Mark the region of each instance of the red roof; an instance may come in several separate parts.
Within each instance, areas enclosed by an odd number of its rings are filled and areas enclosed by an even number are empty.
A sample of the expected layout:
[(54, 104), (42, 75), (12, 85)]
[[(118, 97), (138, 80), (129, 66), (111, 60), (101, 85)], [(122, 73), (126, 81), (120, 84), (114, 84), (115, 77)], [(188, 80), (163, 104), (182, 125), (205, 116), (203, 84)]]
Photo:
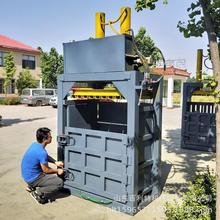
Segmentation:
[(188, 73), (186, 69), (182, 69), (176, 68), (172, 66), (169, 66), (169, 68), (168, 66), (164, 72), (164, 68), (162, 67), (156, 67), (152, 68), (152, 72), (155, 73), (157, 73), (161, 75), (177, 75), (187, 77), (191, 76), (190, 75), (189, 71)]
[(32, 47), (23, 43), (12, 39), (6, 36), (2, 35), (0, 35), (0, 48), (13, 50), (14, 51), (23, 51), (28, 52), (35, 53), (39, 54), (40, 52), (39, 50)]

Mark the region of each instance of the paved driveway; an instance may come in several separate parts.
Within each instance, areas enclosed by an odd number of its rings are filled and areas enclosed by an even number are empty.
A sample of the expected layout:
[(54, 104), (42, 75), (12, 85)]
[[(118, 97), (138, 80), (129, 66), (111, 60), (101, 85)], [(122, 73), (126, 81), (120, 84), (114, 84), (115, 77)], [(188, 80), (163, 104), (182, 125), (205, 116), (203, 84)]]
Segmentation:
[(37, 128), (44, 126), (51, 128), (53, 137), (53, 141), (47, 148), (48, 152), (56, 158), (56, 138), (57, 110), (49, 106), (41, 107), (27, 107), (22, 105), (16, 106), (0, 106), (0, 113), (3, 117), (4, 126), (0, 127), (0, 213), (0, 219), (20, 219), (24, 220), (28, 219), (61, 219), (66, 220), (70, 219), (85, 220), (90, 219), (103, 220), (118, 219), (123, 220), (131, 219), (140, 220), (147, 219), (151, 220), (156, 219), (164, 219), (163, 206), (165, 202), (174, 198), (178, 198), (179, 193), (184, 189), (186, 181), (194, 175), (195, 170), (203, 169), (208, 165), (214, 168), (215, 166), (214, 156), (210, 153), (205, 153), (180, 149), (180, 124), (181, 110), (177, 108), (167, 110), (163, 109), (163, 124), (162, 169), (162, 182), (165, 184), (162, 195), (133, 217), (119, 212), (114, 212), (109, 209), (91, 202), (72, 196), (56, 200), (54, 203), (43, 205), (37, 205), (24, 189), (25, 185), (20, 176), (20, 162), (24, 152), (29, 144), (35, 139), (35, 132)]

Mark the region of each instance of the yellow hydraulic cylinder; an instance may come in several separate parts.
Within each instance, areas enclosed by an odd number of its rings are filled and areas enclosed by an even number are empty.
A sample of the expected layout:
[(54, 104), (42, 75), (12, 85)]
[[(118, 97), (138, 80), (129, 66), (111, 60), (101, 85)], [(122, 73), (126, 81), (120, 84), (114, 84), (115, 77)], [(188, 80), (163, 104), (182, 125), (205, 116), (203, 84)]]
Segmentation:
[(104, 38), (105, 36), (105, 13), (101, 12), (97, 12), (96, 15), (96, 20), (95, 33), (95, 37), (98, 38)]
[(203, 55), (203, 51), (202, 49), (198, 49), (197, 52), (197, 60), (196, 75), (196, 80), (200, 81), (202, 78), (202, 65)]
[(122, 7), (120, 10), (120, 34), (130, 34), (130, 31), (127, 31), (131, 29), (131, 8), (127, 7)]

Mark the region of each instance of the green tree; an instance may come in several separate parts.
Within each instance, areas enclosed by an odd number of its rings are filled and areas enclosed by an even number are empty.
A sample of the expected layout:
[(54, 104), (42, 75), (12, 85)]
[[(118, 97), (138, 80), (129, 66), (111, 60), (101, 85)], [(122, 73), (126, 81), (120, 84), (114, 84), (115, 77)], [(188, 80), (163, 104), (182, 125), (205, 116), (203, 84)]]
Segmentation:
[(213, 68), (213, 72), (216, 77), (219, 77), (220, 71), (220, 65), (219, 52), (218, 43), (220, 40), (220, 1), (218, 0), (198, 0), (194, 2), (196, 3), (191, 3), (191, 6), (187, 9), (189, 18), (188, 23), (179, 21), (178, 25), (177, 26), (182, 34), (183, 32), (184, 37), (188, 38), (191, 37), (200, 37), (205, 33), (207, 33), (208, 37), (211, 60)]
[(36, 87), (36, 82), (35, 80), (30, 73), (29, 69), (23, 69), (19, 74), (18, 79), (16, 81), (16, 85), (18, 92), (19, 95), (21, 95), (23, 89), (28, 88), (32, 88)]
[(146, 29), (143, 27), (142, 27), (138, 30), (138, 34), (135, 37), (135, 41), (138, 49), (145, 57), (149, 57), (151, 56), (153, 63), (154, 64), (159, 60), (162, 58), (160, 53), (155, 45), (154, 41), (152, 39), (149, 35), (146, 35)]
[[(178, 25), (179, 31), (183, 33), (185, 38), (192, 37), (200, 37), (207, 32), (210, 51), (210, 55), (213, 68), (213, 73), (219, 81), (220, 69), (220, 63), (218, 43), (220, 42), (220, 0), (197, 0), (192, 2), (190, 6), (187, 10), (189, 18), (188, 23), (183, 22), (179, 21)], [(160, 0), (136, 0), (136, 11), (140, 11), (146, 8), (153, 10), (156, 6), (155, 4)], [(167, 0), (165, 0), (162, 2), (167, 3)]]
[(58, 75), (63, 73), (63, 56), (58, 54), (58, 53), (55, 48), (51, 48), (50, 52), (49, 53), (45, 52), (40, 48), (39, 48), (41, 52), (41, 61), (42, 79), (42, 83), (44, 88), (56, 88), (57, 86), (57, 77)]
[[(189, 18), (188, 23), (183, 22), (179, 22), (177, 26), (182, 34), (183, 32), (185, 38), (192, 37), (202, 37), (203, 33), (207, 33), (208, 39), (208, 43), (210, 51), (210, 56), (212, 64), (213, 70), (213, 74), (218, 82), (217, 87), (218, 93), (220, 90), (220, 60), (219, 49), (218, 44), (220, 40), (220, 0), (196, 0), (191, 2), (191, 6), (187, 9)], [(216, 151), (216, 173), (217, 193), (216, 210), (220, 210), (220, 149), (220, 106), (218, 103), (216, 106)], [(155, 3), (160, 0), (136, 0), (136, 10), (139, 11), (145, 8), (154, 9), (155, 7)], [(220, 211), (216, 211), (216, 219), (220, 219)]]
[[(155, 9), (156, 6), (155, 5), (156, 2), (158, 2), (158, 0), (136, 0), (136, 5), (135, 9), (138, 11), (136, 12), (141, 11), (144, 9), (148, 9), (152, 10)], [(163, 0), (163, 3), (166, 4), (167, 4), (168, 1), (167, 0)]]
[(186, 79), (188, 80), (185, 82), (197, 82), (196, 78), (193, 76)]
[(3, 67), (4, 71), (3, 73), (4, 79), (4, 86), (3, 84), (4, 88), (6, 94), (7, 93), (7, 89), (10, 85), (15, 74), (16, 70), (16, 68), (13, 55), (12, 53), (8, 53), (4, 58), (4, 69)]

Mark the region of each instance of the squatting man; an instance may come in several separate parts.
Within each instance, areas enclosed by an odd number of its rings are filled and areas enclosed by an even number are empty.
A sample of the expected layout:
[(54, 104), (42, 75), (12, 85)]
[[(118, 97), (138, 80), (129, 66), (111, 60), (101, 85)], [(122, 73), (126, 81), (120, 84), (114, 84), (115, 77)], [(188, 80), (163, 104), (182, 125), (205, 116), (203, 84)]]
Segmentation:
[[(36, 131), (36, 138), (37, 142), (33, 142), (28, 148), (23, 157), (21, 164), (21, 173), (24, 180), (28, 184), (26, 190), (30, 192), (32, 196), (38, 203), (42, 204), (47, 203), (54, 194), (63, 187), (63, 180), (59, 176), (63, 174), (64, 170), (63, 169), (63, 165), (64, 165), (62, 161), (57, 161), (50, 156), (48, 154), (46, 150), (46, 146), (51, 143), (52, 138), (51, 133), (49, 128), (44, 127), (40, 128)], [(48, 162), (55, 164), (58, 168), (51, 168), (48, 164)]]

